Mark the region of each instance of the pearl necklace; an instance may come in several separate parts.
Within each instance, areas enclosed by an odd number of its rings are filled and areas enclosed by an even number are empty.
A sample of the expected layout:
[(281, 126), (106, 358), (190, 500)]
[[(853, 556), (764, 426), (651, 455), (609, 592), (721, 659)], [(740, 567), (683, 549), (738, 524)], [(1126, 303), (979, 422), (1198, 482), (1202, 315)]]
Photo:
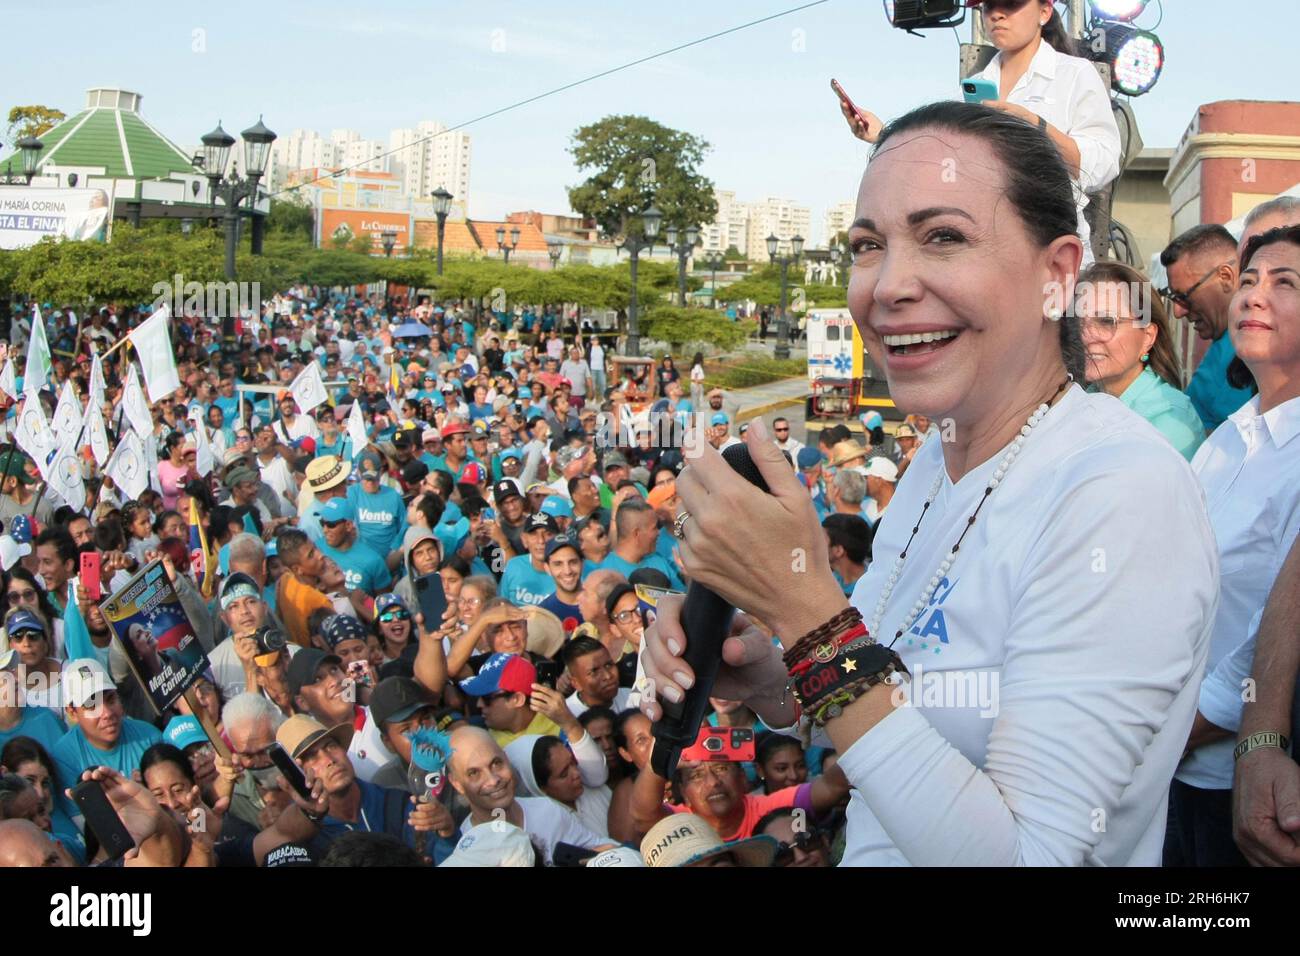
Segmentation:
[[(935, 592), (953, 565), (963, 540), (975, 522), (980, 511), (996, 487), (1000, 485), (1021, 451), (1025, 441), (1054, 404), (1074, 380), (1070, 374), (1050, 400), (1039, 405), (1030, 416), (1010, 446), (990, 478), (980, 502), (967, 520), (961, 534), (920, 595), (890, 642), (891, 647), (912, 625), (929, 604)], [(910, 548), (928, 509), (933, 503), (941, 487), (945, 472), (941, 460), (941, 467), (925, 500), (921, 514), (913, 528), (908, 541), (898, 557), (877, 602), (868, 632), (871, 639), (877, 640), (885, 610), (900, 576)]]

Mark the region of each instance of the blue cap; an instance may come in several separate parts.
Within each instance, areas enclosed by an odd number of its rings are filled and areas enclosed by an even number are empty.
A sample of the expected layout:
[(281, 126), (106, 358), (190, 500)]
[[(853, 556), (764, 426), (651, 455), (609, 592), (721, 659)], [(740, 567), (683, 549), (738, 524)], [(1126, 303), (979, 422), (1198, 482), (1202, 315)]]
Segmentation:
[(20, 514), (15, 516), (10, 520), (8, 530), (11, 537), (19, 544), (29, 544), (32, 539), (32, 531), (30, 517)]
[(6, 624), (7, 633), (11, 636), (21, 632), (30, 631), (38, 632), (48, 637), (46, 630), (39, 619), (30, 611), (26, 609), (19, 609), (10, 615)]
[(725, 425), (731, 423), (729, 418), (724, 412), (717, 412), (712, 415), (710, 422), (712, 427), (713, 426)]
[(319, 511), (319, 518), (322, 524), (346, 520), (355, 520), (355, 512), (353, 506), (347, 498), (339, 497), (329, 498)]
[(818, 465), (821, 461), (821, 456), (819, 451), (815, 447), (805, 446), (797, 451), (796, 460), (797, 464), (800, 470), (808, 470)]
[(502, 451), (499, 456), (503, 461), (508, 458), (511, 458), (522, 461), (522, 454), (518, 448), (512, 447)]
[(163, 733), (164, 741), (183, 751), (187, 747), (194, 744), (209, 744), (209, 739), (204, 732), (199, 722), (194, 716), (185, 715), (173, 717), (167, 725)]
[(409, 610), (404, 600), (394, 592), (390, 592), (379, 595), (375, 600), (374, 611), (376, 617), (393, 607), (399, 607), (405, 610)]
[(532, 398), (532, 391), (529, 385), (519, 386), (518, 395), (521, 398)]
[(573, 513), (572, 508), (568, 500), (558, 495), (550, 495), (543, 502), (540, 509), (542, 512), (553, 517), (566, 517), (573, 518)]
[(494, 653), (484, 663), (475, 677), (460, 684), (460, 688), (469, 696), (482, 697), (502, 691), (530, 694), (536, 678), (536, 669), (527, 658), (518, 654)]
[(883, 419), (881, 415), (878, 411), (873, 410), (866, 413), (862, 416), (862, 422), (865, 429), (870, 431), (876, 428), (883, 427)]
[(544, 553), (544, 559), (547, 560), (557, 551), (566, 547), (574, 549), (580, 559), (582, 556), (581, 550), (576, 538), (565, 535), (557, 535), (547, 542)]

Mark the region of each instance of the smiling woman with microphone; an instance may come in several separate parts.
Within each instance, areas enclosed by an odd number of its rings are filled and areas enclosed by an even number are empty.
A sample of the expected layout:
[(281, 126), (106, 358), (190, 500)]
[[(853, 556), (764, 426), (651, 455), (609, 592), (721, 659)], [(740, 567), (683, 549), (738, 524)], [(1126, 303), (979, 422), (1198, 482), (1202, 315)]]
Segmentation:
[[(770, 495), (738, 476), (711, 448), (702, 447), (679, 479), (681, 558), (692, 580), (764, 622), (781, 639), (782, 651), (737, 618), (712, 694), (746, 701), (769, 726), (812, 725), (835, 749), (853, 789), (844, 862), (853, 865), (1154, 865), (1160, 861), (1168, 786), (1193, 720), (1216, 596), (1216, 548), (1195, 478), (1182, 456), (1112, 396), (1085, 394), (1078, 321), (1060, 314), (1046, 290), (1069, 287), (1083, 259), (1069, 172), (1050, 140), (1012, 116), (980, 106), (944, 102), (918, 109), (885, 128), (861, 182), (849, 240), (854, 256), (848, 303), (870, 352), (885, 369), (894, 400), (941, 423), (947, 440), (921, 445), (877, 530), (871, 565), (847, 602), (835, 581), (812, 502), (758, 420), (745, 439)], [(659, 699), (677, 703), (696, 678), (684, 659), (689, 642), (710, 637), (683, 633), (679, 601), (661, 601), (641, 659)], [(642, 706), (656, 720), (660, 702)]]

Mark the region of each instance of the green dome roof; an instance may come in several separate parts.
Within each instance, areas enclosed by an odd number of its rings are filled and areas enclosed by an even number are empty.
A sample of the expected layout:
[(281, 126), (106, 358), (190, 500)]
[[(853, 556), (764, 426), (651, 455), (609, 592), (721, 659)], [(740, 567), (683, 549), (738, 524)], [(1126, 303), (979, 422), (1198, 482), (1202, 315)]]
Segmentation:
[[(46, 171), (47, 165), (104, 167), (106, 176), (142, 180), (167, 179), (176, 173), (192, 174), (196, 172), (190, 156), (142, 118), (138, 112), (140, 95), (118, 90), (96, 89), (88, 92), (88, 107), (39, 137), (43, 145), (38, 162), (38, 175)], [(22, 158), (15, 152), (0, 161), (0, 169), (12, 158), (14, 170), (21, 169)]]

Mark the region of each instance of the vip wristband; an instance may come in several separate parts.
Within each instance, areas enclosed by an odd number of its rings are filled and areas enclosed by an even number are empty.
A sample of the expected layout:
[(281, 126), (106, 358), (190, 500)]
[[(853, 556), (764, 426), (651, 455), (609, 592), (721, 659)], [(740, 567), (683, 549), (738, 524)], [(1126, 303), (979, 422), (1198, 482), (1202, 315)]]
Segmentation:
[(885, 683), (896, 673), (909, 674), (897, 653), (887, 646), (865, 640), (845, 647), (836, 647), (834, 655), (825, 660), (818, 660), (814, 666), (793, 679), (794, 691), (804, 713), (820, 726), (842, 714), (844, 708), (878, 684)]
[(1286, 736), (1277, 732), (1259, 732), (1251, 735), (1236, 745), (1233, 752), (1234, 762), (1253, 750), (1276, 747), (1284, 751), (1289, 749), (1290, 742)]

